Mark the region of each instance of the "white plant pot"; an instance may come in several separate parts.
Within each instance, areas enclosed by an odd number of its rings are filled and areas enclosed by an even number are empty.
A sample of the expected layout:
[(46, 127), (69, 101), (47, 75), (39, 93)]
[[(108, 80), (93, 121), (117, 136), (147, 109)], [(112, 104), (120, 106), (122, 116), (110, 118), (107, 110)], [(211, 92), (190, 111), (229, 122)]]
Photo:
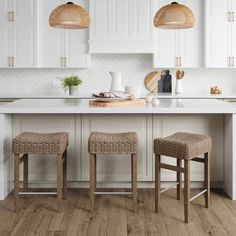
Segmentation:
[(183, 90), (182, 79), (177, 79), (176, 82), (175, 93), (178, 94), (183, 94), (184, 91)]
[(79, 86), (70, 86), (69, 89), (69, 95), (73, 96), (78, 95), (78, 90)]

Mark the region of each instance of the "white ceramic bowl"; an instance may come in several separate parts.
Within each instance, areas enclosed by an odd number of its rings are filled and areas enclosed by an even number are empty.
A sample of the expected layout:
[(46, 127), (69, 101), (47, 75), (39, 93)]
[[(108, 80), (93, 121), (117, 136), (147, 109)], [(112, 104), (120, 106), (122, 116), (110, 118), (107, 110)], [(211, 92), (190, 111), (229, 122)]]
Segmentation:
[(140, 98), (142, 90), (140, 86), (125, 86), (125, 92), (129, 94), (133, 95), (134, 98)]

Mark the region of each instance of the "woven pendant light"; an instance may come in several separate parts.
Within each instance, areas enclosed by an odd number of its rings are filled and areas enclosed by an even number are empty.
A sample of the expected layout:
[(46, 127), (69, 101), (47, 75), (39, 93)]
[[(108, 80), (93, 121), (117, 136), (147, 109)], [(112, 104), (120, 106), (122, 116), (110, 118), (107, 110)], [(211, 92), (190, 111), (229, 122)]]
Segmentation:
[(176, 2), (172, 2), (172, 3), (161, 8), (156, 14), (154, 18), (154, 26), (158, 28), (169, 29), (183, 29), (190, 28), (194, 27), (195, 21), (195, 19), (192, 10), (186, 6), (181, 4), (179, 4)]
[(88, 12), (83, 8), (82, 7), (71, 2), (66, 3), (68, 4), (64, 4), (60, 5), (51, 12), (49, 19), (49, 23), (51, 27), (69, 29), (81, 29), (88, 28), (90, 24), (90, 18)]

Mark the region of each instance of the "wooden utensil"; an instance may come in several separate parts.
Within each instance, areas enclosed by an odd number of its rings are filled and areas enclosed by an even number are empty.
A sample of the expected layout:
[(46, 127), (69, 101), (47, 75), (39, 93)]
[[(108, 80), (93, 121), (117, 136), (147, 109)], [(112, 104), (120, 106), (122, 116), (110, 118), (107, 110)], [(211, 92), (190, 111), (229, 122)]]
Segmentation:
[(182, 79), (183, 78), (185, 74), (184, 71), (182, 71), (178, 70), (176, 73), (176, 79)]

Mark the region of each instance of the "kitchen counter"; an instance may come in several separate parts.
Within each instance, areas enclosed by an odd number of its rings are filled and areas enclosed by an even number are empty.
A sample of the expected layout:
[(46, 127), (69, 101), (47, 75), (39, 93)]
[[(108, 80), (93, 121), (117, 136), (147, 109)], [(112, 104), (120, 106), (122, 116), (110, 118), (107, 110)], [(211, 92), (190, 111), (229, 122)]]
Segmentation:
[[(1, 92), (0, 95), (0, 99), (65, 99), (76, 98), (80, 98), (84, 99), (91, 98), (91, 93), (85, 92), (79, 92), (79, 96), (69, 96), (69, 93), (41, 92), (34, 93), (26, 92), (15, 93), (9, 92)], [(174, 98), (191, 99), (236, 99), (236, 92), (235, 94), (231, 93), (224, 93), (220, 95), (213, 95), (206, 93), (186, 93), (182, 94), (166, 93), (160, 93), (154, 96), (161, 99), (163, 98), (176, 99)], [(141, 94), (141, 98), (145, 98), (148, 93), (149, 92)]]
[[(12, 139), (20, 133), (26, 131), (47, 133), (54, 132), (68, 132), (69, 136), (68, 161), (68, 178), (70, 187), (88, 187), (89, 175), (88, 140), (91, 131), (112, 132), (122, 132), (133, 131), (137, 132), (140, 143), (138, 166), (138, 173), (139, 187), (153, 187), (154, 174), (153, 161), (153, 139), (181, 131), (208, 135), (212, 137), (212, 150), (211, 175), (213, 187), (221, 187), (232, 199), (236, 200), (236, 103), (225, 101), (221, 99), (175, 99), (171, 98), (159, 99), (159, 105), (154, 107), (150, 104), (138, 106), (120, 107), (91, 107), (88, 99), (42, 99), (21, 99), (0, 105), (0, 200), (5, 198), (12, 189)], [(130, 176), (129, 159), (125, 158), (102, 158), (101, 162), (98, 167), (98, 179), (101, 187), (111, 187), (124, 188), (129, 187)], [(52, 158), (31, 158), (30, 182), (45, 179), (51, 181), (55, 180), (55, 171), (52, 167)], [(203, 170), (201, 166), (193, 165), (191, 171), (191, 179), (196, 187), (202, 187)], [(172, 183), (176, 177), (175, 173), (163, 172), (163, 183)], [(39, 187), (48, 187), (48, 182), (47, 184)], [(43, 165), (43, 170), (37, 167)], [(113, 185), (108, 185), (111, 180)]]
[(236, 113), (236, 104), (214, 99), (159, 99), (159, 104), (155, 108), (150, 104), (143, 105), (139, 106), (125, 107), (93, 107), (89, 105), (89, 99), (80, 99), (23, 99), (8, 103), (0, 106), (0, 113), (5, 114), (55, 114), (101, 114), (99, 113), (106, 114), (176, 114), (187, 113), (194, 114), (192, 113), (209, 114), (231, 114)]

